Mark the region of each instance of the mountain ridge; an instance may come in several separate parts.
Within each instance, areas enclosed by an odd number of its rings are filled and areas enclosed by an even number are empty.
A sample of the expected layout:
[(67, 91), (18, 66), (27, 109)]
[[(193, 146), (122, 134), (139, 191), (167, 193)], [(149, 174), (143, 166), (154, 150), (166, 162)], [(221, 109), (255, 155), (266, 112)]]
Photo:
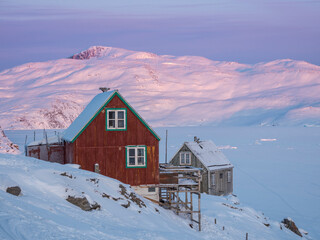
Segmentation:
[[(289, 59), (281, 59), (265, 63), (245, 64), (234, 62), (213, 61), (204, 57), (160, 55), (146, 52), (140, 52), (111, 47), (93, 46), (68, 58), (36, 63), (28, 63), (0, 72), (0, 99), (1, 103), (0, 112), (0, 123), (4, 129), (47, 128), (66, 128), (82, 110), (85, 105), (99, 92), (98, 88), (104, 86), (119, 90), (135, 109), (153, 126), (224, 125), (245, 125), (320, 126), (320, 98), (318, 94), (320, 90), (320, 67), (306, 62)], [(264, 118), (259, 112), (266, 113)], [(54, 112), (63, 113), (55, 116)], [(50, 115), (50, 118), (43, 117)]]

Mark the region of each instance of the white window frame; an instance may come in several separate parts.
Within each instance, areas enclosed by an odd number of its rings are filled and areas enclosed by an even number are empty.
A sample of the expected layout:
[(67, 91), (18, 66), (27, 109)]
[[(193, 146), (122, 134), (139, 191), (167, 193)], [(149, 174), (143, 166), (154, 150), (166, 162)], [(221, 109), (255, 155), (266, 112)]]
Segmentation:
[[(146, 168), (147, 166), (147, 146), (126, 146), (126, 167), (129, 168)], [(129, 155), (130, 149), (134, 149), (135, 150), (135, 154), (134, 159), (135, 157), (135, 164), (133, 165), (131, 165), (129, 164), (130, 160), (130, 156)], [(143, 158), (144, 164), (139, 164), (138, 162), (138, 158), (143, 156), (138, 156), (138, 151), (139, 149), (143, 150), (144, 155)]]
[(227, 171), (227, 182), (230, 183), (231, 183), (231, 171), (229, 171), (231, 170)]
[[(126, 109), (115, 109), (109, 108), (111, 109), (107, 109), (106, 114), (107, 130), (126, 130), (127, 128), (127, 116)], [(109, 123), (109, 114), (110, 112), (114, 112), (115, 114), (115, 120), (114, 118), (115, 123), (115, 127), (110, 126)], [(118, 119), (118, 112), (123, 112), (124, 116), (124, 119)], [(119, 127), (118, 125), (118, 121), (120, 120), (124, 120), (124, 125), (123, 127)], [(111, 120), (113, 120), (112, 118)]]
[[(191, 165), (191, 152), (186, 152), (187, 151), (183, 152), (180, 152), (179, 156), (180, 164), (181, 165)], [(186, 161), (187, 157), (185, 156), (189, 155), (189, 162), (187, 163)]]

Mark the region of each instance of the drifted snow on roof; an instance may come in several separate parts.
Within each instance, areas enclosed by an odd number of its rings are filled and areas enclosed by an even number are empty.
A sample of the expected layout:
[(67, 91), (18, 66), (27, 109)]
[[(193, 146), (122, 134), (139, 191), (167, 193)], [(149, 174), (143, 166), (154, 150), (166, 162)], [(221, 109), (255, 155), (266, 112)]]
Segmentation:
[(57, 144), (61, 144), (61, 139), (60, 135), (54, 135), (54, 136), (46, 138), (40, 139), (42, 140), (30, 142), (30, 143), (26, 145), (29, 146), (33, 146), (44, 145), (48, 144), (50, 145)]
[(223, 153), (219, 150), (215, 144), (210, 140), (209, 141), (191, 142), (185, 142), (185, 144), (190, 150), (202, 163), (207, 169), (211, 170), (215, 170), (234, 167), (233, 166)]
[(112, 90), (114, 91), (103, 92), (95, 96), (92, 100), (86, 107), (83, 111), (72, 123), (63, 133), (63, 134), (62, 138), (67, 141), (72, 142), (77, 135), (82, 131), (91, 120), (100, 110), (107, 102), (113, 95), (116, 91)]

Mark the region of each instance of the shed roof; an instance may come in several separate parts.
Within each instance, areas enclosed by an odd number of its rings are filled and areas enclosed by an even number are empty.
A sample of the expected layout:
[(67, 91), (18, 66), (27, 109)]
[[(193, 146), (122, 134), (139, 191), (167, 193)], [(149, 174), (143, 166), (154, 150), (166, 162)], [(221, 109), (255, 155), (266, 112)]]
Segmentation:
[(186, 142), (184, 143), (190, 150), (208, 170), (215, 170), (227, 168), (232, 168), (233, 166), (223, 153), (219, 150), (215, 144), (210, 140), (206, 141), (194, 142)]
[(103, 92), (95, 96), (82, 112), (72, 123), (63, 133), (62, 138), (66, 141), (70, 142), (74, 142), (77, 138), (95, 118), (102, 110), (113, 98), (114, 96), (118, 96), (124, 103), (139, 119), (156, 138), (158, 140), (160, 140), (159, 136), (156, 133), (145, 121), (133, 108), (120, 94), (117, 90), (112, 90), (114, 91)]

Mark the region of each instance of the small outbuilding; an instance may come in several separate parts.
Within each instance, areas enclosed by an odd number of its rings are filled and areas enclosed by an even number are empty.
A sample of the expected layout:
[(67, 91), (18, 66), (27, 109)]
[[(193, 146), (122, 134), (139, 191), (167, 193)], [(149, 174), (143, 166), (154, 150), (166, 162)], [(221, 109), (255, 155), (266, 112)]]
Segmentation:
[(200, 188), (201, 192), (204, 192), (213, 195), (225, 195), (233, 193), (233, 169), (234, 167), (226, 157), (217, 147), (211, 140), (207, 141), (201, 141), (195, 137), (195, 142), (185, 142), (175, 155), (174, 155), (169, 164), (176, 166), (190, 166), (202, 169), (202, 179)]

